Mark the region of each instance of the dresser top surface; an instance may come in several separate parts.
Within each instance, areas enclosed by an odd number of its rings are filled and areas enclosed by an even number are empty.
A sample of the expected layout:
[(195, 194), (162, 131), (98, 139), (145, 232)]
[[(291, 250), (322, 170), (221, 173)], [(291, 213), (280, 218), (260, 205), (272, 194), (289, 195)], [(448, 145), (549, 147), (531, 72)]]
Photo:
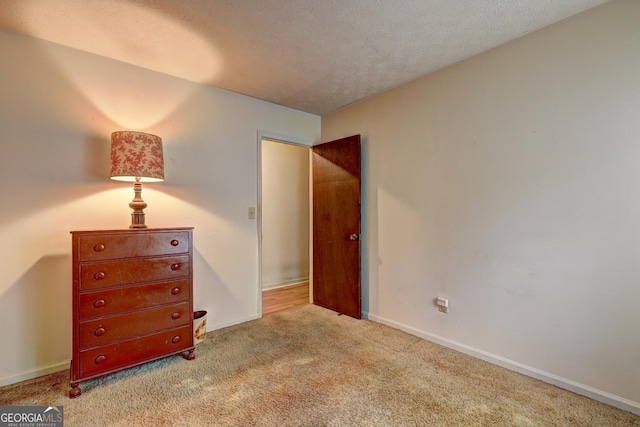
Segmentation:
[(72, 234), (99, 234), (103, 233), (108, 234), (114, 234), (118, 233), (129, 234), (139, 234), (161, 232), (166, 232), (187, 230), (193, 230), (195, 227), (174, 227), (170, 228), (155, 228), (133, 229), (122, 229), (100, 230), (74, 230), (69, 232)]

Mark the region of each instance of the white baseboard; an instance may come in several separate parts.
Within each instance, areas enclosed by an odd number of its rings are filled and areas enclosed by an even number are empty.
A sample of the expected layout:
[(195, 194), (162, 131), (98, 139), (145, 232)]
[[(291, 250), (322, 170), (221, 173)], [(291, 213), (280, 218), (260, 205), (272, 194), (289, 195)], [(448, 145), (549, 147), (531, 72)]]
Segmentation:
[(640, 416), (640, 403), (632, 401), (592, 387), (522, 364), (518, 362), (477, 349), (467, 345), (443, 338), (437, 335), (378, 316), (364, 311), (363, 317), (369, 320), (399, 329), (413, 335), (482, 360), (542, 381), (587, 397), (600, 402), (635, 414)]
[(295, 286), (309, 282), (309, 277), (305, 277), (307, 278), (301, 278), (288, 281), (275, 284), (265, 285), (264, 285), (262, 290), (263, 292), (271, 290), (290, 287)]
[(69, 361), (61, 362), (60, 363), (18, 374), (12, 375), (6, 377), (0, 378), (0, 387), (17, 383), (35, 378), (64, 370), (68, 370), (70, 366)]
[(238, 318), (228, 321), (212, 325), (208, 323), (207, 324), (206, 332), (210, 332), (227, 327), (232, 326), (261, 318), (261, 316), (256, 314), (256, 315), (247, 316), (247, 317)]

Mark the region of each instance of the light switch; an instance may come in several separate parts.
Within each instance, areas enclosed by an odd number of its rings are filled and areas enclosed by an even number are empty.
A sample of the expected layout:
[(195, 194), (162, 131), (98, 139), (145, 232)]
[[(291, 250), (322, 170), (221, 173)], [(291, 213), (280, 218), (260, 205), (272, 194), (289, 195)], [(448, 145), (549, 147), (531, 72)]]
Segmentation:
[(255, 219), (256, 217), (256, 208), (254, 207), (249, 207), (248, 210), (248, 219)]

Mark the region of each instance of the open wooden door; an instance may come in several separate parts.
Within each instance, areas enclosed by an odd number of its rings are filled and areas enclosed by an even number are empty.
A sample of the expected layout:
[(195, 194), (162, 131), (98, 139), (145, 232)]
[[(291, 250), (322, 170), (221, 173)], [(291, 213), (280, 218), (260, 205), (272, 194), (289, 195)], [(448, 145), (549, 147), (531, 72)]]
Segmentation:
[(317, 145), (312, 147), (313, 213), (313, 299), (314, 304), (360, 319), (361, 315), (361, 162), (360, 134), (338, 140)]

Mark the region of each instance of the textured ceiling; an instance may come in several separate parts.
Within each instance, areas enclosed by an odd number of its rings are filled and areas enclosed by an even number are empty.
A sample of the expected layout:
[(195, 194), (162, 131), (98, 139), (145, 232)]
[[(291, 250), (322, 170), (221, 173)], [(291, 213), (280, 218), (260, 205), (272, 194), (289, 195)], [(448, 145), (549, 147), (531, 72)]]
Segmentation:
[(318, 115), (323, 115), (363, 98), (389, 89), (607, 1), (601, 0), (157, 0), (0, 0), (0, 27), (200, 83), (208, 84)]

